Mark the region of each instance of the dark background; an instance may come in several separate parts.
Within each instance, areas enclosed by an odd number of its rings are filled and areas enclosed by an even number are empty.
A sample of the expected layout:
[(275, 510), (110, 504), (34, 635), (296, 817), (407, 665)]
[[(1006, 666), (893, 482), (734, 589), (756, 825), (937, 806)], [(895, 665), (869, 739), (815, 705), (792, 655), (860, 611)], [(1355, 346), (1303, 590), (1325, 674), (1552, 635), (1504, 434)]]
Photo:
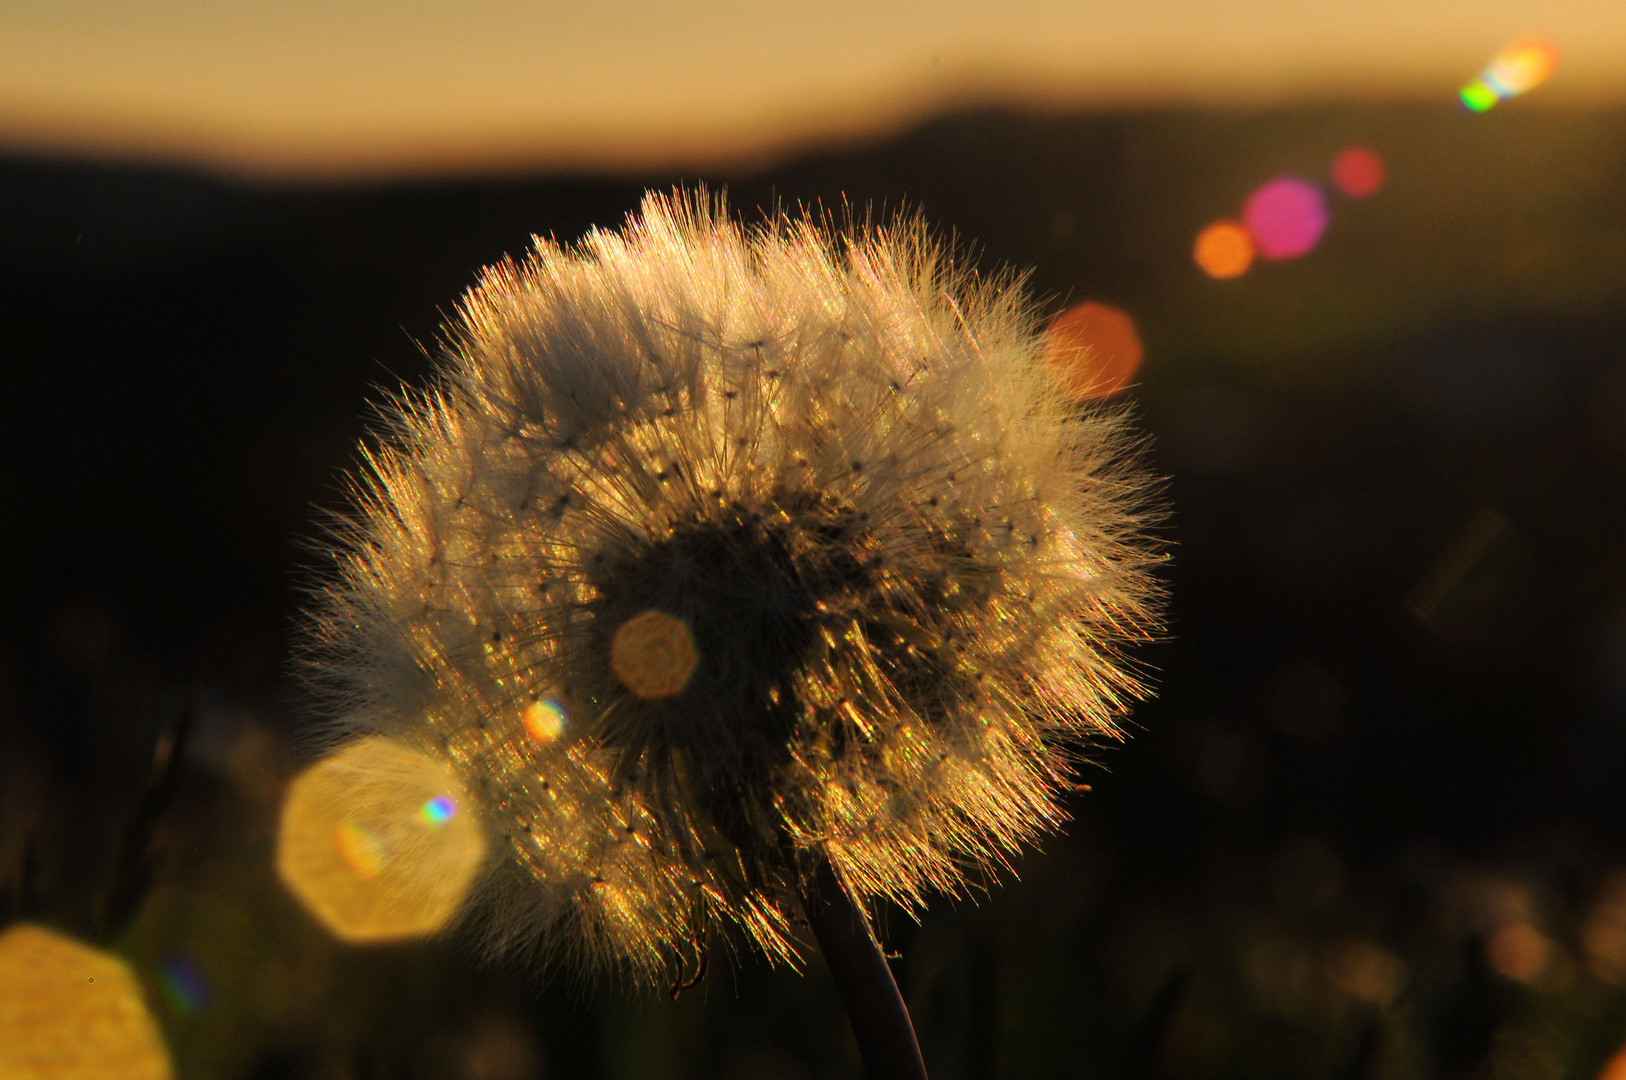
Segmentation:
[[(1517, 100), (1478, 117), (1446, 104), (1071, 116), (960, 114), (883, 143), (811, 156), (750, 176), (499, 179), (341, 187), (260, 186), (177, 172), (41, 159), (0, 162), (0, 917), (40, 920), (115, 948), (144, 980), (183, 1077), (797, 1078), (859, 1075), (842, 1012), (815, 953), (800, 974), (746, 958), (673, 1001), (474, 960), (463, 941), (358, 950), (336, 946), (285, 895), (269, 866), (278, 797), (293, 768), (303, 706), (286, 664), (315, 507), (338, 507), (372, 400), (425, 380), (440, 325), (479, 268), (547, 233), (571, 241), (592, 226), (618, 227), (645, 189), (708, 181), (748, 220), (780, 203), (911, 209), (975, 245), (982, 266), (1024, 266), (1048, 311), (1096, 298), (1132, 313), (1148, 352), (1128, 401), (1145, 423), (1171, 506), (1168, 639), (1143, 650), (1160, 694), (1135, 712), (1131, 742), (1103, 752), (1071, 825), (985, 894), (935, 902), (918, 926), (896, 911), (882, 914), (933, 1077), (1595, 1077), (1626, 1038), (1626, 221), (1626, 114), (1542, 111)], [(1323, 182), (1333, 220), (1318, 250), (1228, 282), (1206, 279), (1189, 258), (1195, 232), (1284, 171)], [(153, 833), (153, 871), (122, 918), (97, 918), (163, 729), (190, 702), (196, 719), (175, 798)], [(1357, 202), (1324, 183), (1332, 156), (1354, 142), (1385, 156), (1388, 186)]]

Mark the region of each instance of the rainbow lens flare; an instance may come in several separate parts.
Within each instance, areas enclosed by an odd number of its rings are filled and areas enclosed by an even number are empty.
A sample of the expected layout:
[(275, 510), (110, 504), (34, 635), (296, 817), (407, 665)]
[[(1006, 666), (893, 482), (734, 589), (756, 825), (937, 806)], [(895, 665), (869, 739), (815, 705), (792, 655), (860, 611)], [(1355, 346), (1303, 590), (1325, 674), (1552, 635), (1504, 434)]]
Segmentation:
[(1497, 103), (1500, 99), (1496, 92), (1483, 82), (1481, 78), (1476, 78), (1461, 89), (1459, 95), (1465, 107), (1474, 112), (1484, 112)]
[(420, 808), (420, 818), (433, 829), (439, 829), (452, 819), (455, 812), (455, 804), (450, 797), (442, 795), (429, 800)]
[(562, 704), (552, 699), (540, 699), (530, 703), (523, 709), (521, 717), (522, 725), (528, 737), (539, 745), (546, 746), (554, 742), (563, 734), (566, 724), (566, 714)]
[(191, 1015), (207, 1007), (212, 999), (211, 989), (201, 970), (190, 958), (183, 955), (169, 957), (160, 970), (160, 979), (165, 997), (176, 1011), (185, 1015)]
[(1240, 223), (1223, 218), (1212, 223), (1199, 232), (1194, 245), (1193, 260), (1209, 276), (1216, 279), (1227, 279), (1241, 276), (1250, 268), (1255, 256), (1254, 243), (1247, 230)]
[(1374, 194), (1382, 188), (1386, 180), (1386, 166), (1383, 158), (1373, 150), (1360, 146), (1351, 146), (1340, 152), (1334, 160), (1330, 170), (1330, 175), (1334, 185), (1343, 195), (1353, 198), (1363, 198)]
[(1555, 69), (1558, 59), (1558, 49), (1545, 37), (1532, 35), (1516, 40), (1498, 53), (1484, 70), (1458, 92), (1465, 107), (1474, 112), (1484, 112), (1500, 101), (1520, 95), (1547, 80)]
[(486, 857), (486, 839), (477, 814), (464, 812), (466, 797), (449, 762), (380, 736), (356, 740), (294, 779), (283, 807), (278, 839), (277, 866), (283, 881), (304, 906), (338, 938), (355, 942), (398, 940), (431, 935), (455, 918)]
[(1144, 349), (1133, 319), (1124, 311), (1096, 302), (1085, 302), (1067, 310), (1053, 320), (1045, 333), (1043, 353), (1045, 367), (1060, 388), (1071, 398), (1080, 401), (1109, 397), (1122, 389), (1133, 377), (1143, 359)]
[(347, 866), (356, 876), (366, 879), (375, 878), (383, 869), (385, 858), (382, 846), (370, 830), (355, 821), (345, 821), (336, 828), (334, 834), (334, 846)]
[(1304, 256), (1317, 245), (1328, 224), (1328, 214), (1320, 189), (1306, 180), (1284, 175), (1268, 182), (1251, 193), (1244, 204), (1243, 222), (1259, 255), (1265, 259), (1282, 260)]

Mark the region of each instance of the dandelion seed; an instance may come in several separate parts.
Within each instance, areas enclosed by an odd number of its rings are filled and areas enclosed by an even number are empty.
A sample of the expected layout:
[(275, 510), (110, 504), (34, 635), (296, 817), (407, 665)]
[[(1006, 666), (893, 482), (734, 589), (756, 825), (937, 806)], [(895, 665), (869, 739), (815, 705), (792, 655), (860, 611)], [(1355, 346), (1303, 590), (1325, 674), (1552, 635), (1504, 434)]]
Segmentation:
[[(442, 763), (457, 805), (434, 842), (478, 820), (495, 849), (475, 911), (493, 949), (530, 945), (653, 982), (702, 967), (708, 943), (752, 942), (774, 958), (794, 956), (791, 927), (823, 874), (841, 894), (918, 906), (929, 891), (953, 892), (1060, 822), (1073, 764), (1093, 740), (1120, 737), (1116, 719), (1146, 690), (1118, 650), (1151, 630), (1156, 604), (1143, 477), (1123, 411), (1073, 402), (1045, 371), (1037, 314), (1012, 276), (971, 277), (915, 223), (843, 236), (792, 216), (747, 229), (702, 195), (648, 198), (622, 232), (594, 231), (572, 249), (541, 239), (526, 260), (490, 267), (460, 307), (438, 385), (398, 399), (339, 537), (339, 569), (311, 619), (310, 669), (341, 723)], [(323, 818), (324, 865), (343, 867), (330, 836), (353, 812)]]

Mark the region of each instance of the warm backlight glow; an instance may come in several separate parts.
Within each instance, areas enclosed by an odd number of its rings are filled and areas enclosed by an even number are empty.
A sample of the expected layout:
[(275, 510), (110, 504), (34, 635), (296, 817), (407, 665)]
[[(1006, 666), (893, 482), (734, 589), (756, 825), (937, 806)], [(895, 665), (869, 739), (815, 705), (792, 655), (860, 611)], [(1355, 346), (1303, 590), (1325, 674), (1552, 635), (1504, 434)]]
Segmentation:
[(1517, 96), (1546, 81), (1555, 69), (1559, 54), (1553, 43), (1544, 37), (1530, 36), (1513, 42), (1496, 55), (1483, 72), (1461, 89), (1460, 96), (1465, 106), (1474, 112), (1484, 112), (1501, 100)]
[(1212, 223), (1199, 232), (1194, 246), (1193, 257), (1198, 266), (1211, 277), (1218, 279), (1234, 278), (1242, 275), (1250, 268), (1255, 256), (1254, 243), (1247, 230), (1236, 221), (1221, 220)]
[(373, 737), (354, 742), (306, 771), (292, 783), (283, 810), (278, 847), (278, 868), (286, 884), (316, 918), (341, 939), (363, 942), (428, 936), (445, 926), (458, 911), (485, 857), (485, 837), (474, 815), (462, 812), (468, 802), (446, 763), (385, 738)]
[(675, 696), (684, 689), (698, 662), (698, 653), (689, 627), (679, 618), (654, 610), (647, 610), (630, 619), (617, 630), (612, 641), (610, 662), (613, 673), (632, 694), (645, 699), (657, 699)]
[(0, 1077), (19, 1080), (169, 1080), (173, 1073), (159, 1031), (146, 1007), (140, 986), (124, 962), (42, 927), (18, 923), (0, 934)]
[[(578, 4), (415, 0), (410, 4), (257, 0), (9, 0), (0, 6), (0, 143), (7, 151), (199, 164), (271, 176), (348, 177), (525, 171), (736, 172), (811, 149), (905, 130), (933, 116), (967, 109), (1113, 110), (1165, 107), (1250, 108), (1308, 101), (1436, 98), (1442, 86), (1459, 86), (1487, 45), (1484, 28), (1527, 17), (1534, 4), (1233, 4), (1179, 0), (1156, 4), (1015, 0), (1009, 3), (826, 0), (812, 5), (715, 0), (702, 6), (619, 0)], [(1541, 8), (1543, 30), (1567, 42), (1564, 94), (1577, 103), (1616, 105), (1626, 100), (1626, 17), (1618, 0), (1574, 0)]]
[(1354, 146), (1345, 149), (1337, 155), (1330, 169), (1330, 176), (1335, 186), (1342, 194), (1354, 198), (1363, 198), (1374, 194), (1382, 188), (1386, 180), (1386, 167), (1383, 158), (1376, 152), (1366, 147)]
[(1319, 188), (1297, 177), (1280, 177), (1265, 184), (1251, 193), (1244, 205), (1243, 222), (1260, 257), (1272, 260), (1296, 258), (1308, 253), (1317, 245), (1328, 223), (1326, 206)]
[(1046, 368), (1068, 396), (1080, 401), (1106, 397), (1118, 392), (1133, 378), (1143, 358), (1143, 346), (1132, 318), (1126, 312), (1095, 302), (1085, 302), (1067, 310), (1053, 320), (1046, 332), (1043, 355)]

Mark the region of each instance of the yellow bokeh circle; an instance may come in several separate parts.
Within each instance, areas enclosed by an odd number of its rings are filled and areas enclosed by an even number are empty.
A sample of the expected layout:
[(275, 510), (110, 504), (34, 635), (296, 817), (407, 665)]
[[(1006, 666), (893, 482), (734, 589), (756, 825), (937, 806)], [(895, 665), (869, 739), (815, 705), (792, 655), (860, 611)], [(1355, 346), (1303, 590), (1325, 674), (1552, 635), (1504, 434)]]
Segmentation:
[(39, 926), (19, 923), (0, 933), (0, 1078), (23, 1080), (168, 1080), (173, 1075), (167, 1052), (135, 978), (123, 961)]
[(484, 863), (487, 845), (483, 828), (450, 766), (440, 759), (380, 736), (355, 741), (307, 770), (291, 784), (283, 809), (278, 841), (278, 869), (285, 883), (306, 908), (337, 937), (354, 943), (399, 940), (432, 935), (454, 919)]

